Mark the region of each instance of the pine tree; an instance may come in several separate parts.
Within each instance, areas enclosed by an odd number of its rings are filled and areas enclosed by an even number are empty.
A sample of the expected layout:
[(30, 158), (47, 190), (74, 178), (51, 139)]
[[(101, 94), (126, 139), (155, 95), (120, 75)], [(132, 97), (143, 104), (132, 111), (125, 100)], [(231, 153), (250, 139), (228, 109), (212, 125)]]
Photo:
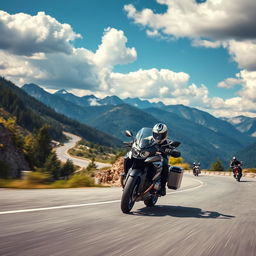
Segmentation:
[(40, 128), (35, 137), (35, 143), (33, 148), (34, 154), (33, 152), (34, 158), (34, 162), (37, 167), (42, 167), (47, 159), (51, 152), (51, 148), (50, 144), (51, 140), (49, 134), (49, 126), (46, 125), (41, 128)]
[(213, 171), (224, 171), (224, 168), (220, 160), (215, 160), (217, 161), (213, 163), (210, 170)]
[(73, 160), (68, 159), (61, 169), (61, 171), (60, 176), (66, 178), (64, 179), (68, 179), (69, 176), (75, 172), (75, 167), (72, 161)]
[(18, 148), (22, 149), (24, 145), (24, 137), (21, 133), (20, 129), (19, 129), (17, 124), (16, 122), (16, 118), (14, 117), (15, 118), (10, 118), (5, 122), (5, 126), (11, 133), (15, 144)]
[(24, 142), (23, 151), (27, 160), (32, 168), (34, 164), (34, 148), (35, 140), (33, 135), (31, 134), (27, 135), (24, 139)]
[(61, 170), (61, 162), (59, 161), (55, 152), (51, 152), (53, 153), (50, 153), (46, 160), (44, 165), (42, 169), (43, 172), (50, 175), (50, 177), (54, 180), (58, 180), (60, 176)]

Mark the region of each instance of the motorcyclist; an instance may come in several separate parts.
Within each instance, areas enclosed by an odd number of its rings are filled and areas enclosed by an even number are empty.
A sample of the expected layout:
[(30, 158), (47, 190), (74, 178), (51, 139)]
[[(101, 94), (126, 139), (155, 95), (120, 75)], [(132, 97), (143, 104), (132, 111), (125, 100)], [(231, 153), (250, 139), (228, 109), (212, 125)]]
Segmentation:
[[(158, 123), (153, 127), (152, 132), (152, 137), (162, 154), (163, 158), (163, 169), (161, 175), (161, 188), (158, 193), (159, 195), (164, 196), (166, 195), (166, 184), (168, 177), (169, 166), (168, 163), (168, 155), (172, 150), (172, 149), (169, 145), (171, 141), (171, 140), (168, 139), (168, 129), (166, 125), (162, 123)], [(132, 164), (133, 161), (126, 155), (124, 159), (124, 173), (121, 174), (121, 180), (125, 178), (127, 174), (129, 169), (131, 168)]]
[(242, 175), (242, 168), (241, 167), (242, 163), (238, 160), (236, 160), (238, 159), (234, 156), (231, 161), (230, 163), (230, 167), (234, 170), (233, 168), (236, 166), (239, 168), (238, 171), (241, 178)]
[(170, 146), (168, 145), (172, 142), (170, 141), (172, 140), (168, 139), (168, 129), (166, 125), (162, 123), (159, 123), (155, 125), (152, 130), (153, 134), (153, 138), (154, 140), (159, 146), (162, 150), (161, 150), (163, 158), (163, 169), (161, 173), (161, 188), (158, 193), (162, 196), (165, 196), (166, 194), (166, 184), (168, 177), (169, 166), (168, 163), (168, 155), (171, 151), (172, 150)]
[(200, 167), (200, 162), (196, 163), (197, 162), (193, 162), (192, 167), (193, 173), (196, 167)]

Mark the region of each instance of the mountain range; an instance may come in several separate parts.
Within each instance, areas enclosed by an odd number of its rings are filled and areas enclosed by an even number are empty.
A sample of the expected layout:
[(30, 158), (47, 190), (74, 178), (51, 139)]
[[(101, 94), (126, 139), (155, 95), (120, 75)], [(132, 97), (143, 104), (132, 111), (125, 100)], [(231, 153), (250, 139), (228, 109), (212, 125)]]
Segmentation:
[[(46, 124), (50, 126), (50, 132), (51, 138), (64, 141), (64, 136), (61, 131), (68, 131), (72, 133), (76, 134), (91, 142), (102, 145), (109, 146), (117, 147), (121, 146), (121, 141), (118, 139), (112, 136), (87, 125), (71, 119), (54, 111), (54, 110), (29, 95), (23, 90), (16, 86), (11, 82), (1, 77), (0, 78), (0, 107), (9, 113), (16, 118), (17, 124), (30, 131), (34, 131)], [(46, 95), (38, 95), (38, 97), (43, 97)]]
[(168, 124), (170, 138), (183, 142), (181, 146), (182, 156), (189, 162), (200, 161), (204, 167), (209, 167), (214, 160), (219, 159), (227, 164), (230, 158), (237, 152), (256, 141), (251, 135), (238, 129), (231, 122), (217, 118), (204, 111), (182, 105), (166, 105), (161, 102), (156, 103), (152, 103), (146, 100), (142, 100), (138, 98), (131, 98), (121, 99), (116, 96), (108, 96), (102, 99), (98, 98), (93, 95), (89, 95), (81, 97), (76, 96), (64, 90), (60, 90), (52, 94), (47, 92), (35, 84), (26, 84), (21, 88), (32, 96), (58, 112), (73, 119), (102, 131), (119, 139), (124, 140), (128, 139), (124, 136), (124, 132), (127, 128), (135, 133), (142, 127), (152, 127), (155, 123), (162, 122)]
[(230, 123), (237, 129), (241, 132), (246, 134), (250, 136), (256, 137), (256, 118), (254, 118), (243, 116), (236, 116), (238, 117), (228, 118), (223, 119), (227, 121)]

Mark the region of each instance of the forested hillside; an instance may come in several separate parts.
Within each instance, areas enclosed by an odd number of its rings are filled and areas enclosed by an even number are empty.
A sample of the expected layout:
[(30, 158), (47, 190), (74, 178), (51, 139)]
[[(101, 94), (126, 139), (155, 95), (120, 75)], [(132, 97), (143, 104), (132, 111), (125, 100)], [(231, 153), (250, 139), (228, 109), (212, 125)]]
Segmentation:
[(61, 131), (65, 130), (78, 135), (89, 141), (107, 146), (120, 146), (121, 142), (117, 139), (111, 136), (97, 130), (96, 129), (68, 118), (63, 115), (57, 113), (52, 109), (46, 106), (42, 103), (30, 96), (11, 82), (1, 77), (0, 78), (0, 107), (7, 111), (12, 115), (16, 117), (18, 124), (24, 127), (30, 131), (33, 131), (41, 127), (46, 124), (50, 126), (50, 134), (52, 138), (59, 140), (63, 140), (64, 138)]

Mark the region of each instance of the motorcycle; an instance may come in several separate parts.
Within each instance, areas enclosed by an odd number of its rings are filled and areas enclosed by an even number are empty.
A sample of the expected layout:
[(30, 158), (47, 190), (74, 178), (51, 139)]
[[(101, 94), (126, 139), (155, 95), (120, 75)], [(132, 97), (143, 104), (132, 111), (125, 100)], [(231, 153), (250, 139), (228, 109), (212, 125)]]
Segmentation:
[(239, 183), (242, 176), (242, 173), (240, 173), (239, 169), (240, 171), (240, 166), (236, 166), (232, 167), (233, 169), (233, 175), (235, 179), (236, 179)]
[[(133, 136), (132, 132), (126, 130), (125, 135), (134, 139), (130, 142), (124, 142), (127, 146), (131, 148), (127, 154), (130, 159), (132, 159), (132, 165), (124, 179), (121, 178), (121, 183), (123, 190), (121, 201), (121, 209), (123, 213), (129, 213), (137, 201), (144, 201), (145, 206), (151, 207), (155, 205), (159, 196), (158, 192), (161, 188), (161, 174), (163, 167), (163, 163), (164, 159), (162, 155), (165, 147), (171, 148), (171, 152), (169, 154), (174, 157), (180, 157), (180, 152), (175, 149), (180, 145), (180, 142), (174, 141), (160, 147), (154, 140), (152, 136), (152, 129), (145, 127), (139, 130), (135, 138)], [(173, 181), (177, 182), (179, 187), (181, 180), (179, 179), (173, 179)], [(174, 189), (178, 188), (174, 184)], [(179, 170), (177, 173), (181, 173)]]
[(201, 173), (200, 168), (197, 164), (193, 169), (193, 172), (194, 176), (197, 176)]

